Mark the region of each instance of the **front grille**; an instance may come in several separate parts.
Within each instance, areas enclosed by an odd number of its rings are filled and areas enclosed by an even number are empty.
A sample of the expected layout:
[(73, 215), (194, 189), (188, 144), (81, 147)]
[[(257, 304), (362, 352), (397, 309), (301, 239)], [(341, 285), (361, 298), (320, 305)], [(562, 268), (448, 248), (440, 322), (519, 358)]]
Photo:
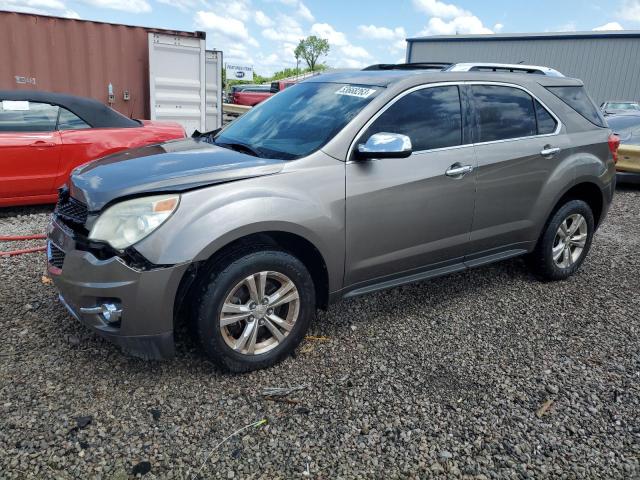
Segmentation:
[(55, 211), (55, 214), (64, 220), (76, 225), (84, 225), (87, 219), (88, 213), (88, 209), (85, 204), (69, 196), (68, 191), (63, 189), (61, 189)]
[(55, 267), (62, 269), (65, 257), (65, 252), (58, 248), (53, 243), (49, 242), (47, 251), (48, 257), (48, 262)]

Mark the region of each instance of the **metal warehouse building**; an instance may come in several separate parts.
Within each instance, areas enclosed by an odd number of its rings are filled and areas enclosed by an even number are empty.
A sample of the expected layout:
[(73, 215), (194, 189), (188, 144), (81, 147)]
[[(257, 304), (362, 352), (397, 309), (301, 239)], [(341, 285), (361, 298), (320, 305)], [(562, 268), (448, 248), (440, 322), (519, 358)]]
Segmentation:
[(567, 76), (579, 78), (583, 80), (595, 102), (599, 104), (607, 100), (640, 100), (640, 31), (609, 31), (595, 32), (471, 35), (436, 36), (407, 39), (407, 62), (481, 62), (518, 63), (542, 65), (554, 68)]

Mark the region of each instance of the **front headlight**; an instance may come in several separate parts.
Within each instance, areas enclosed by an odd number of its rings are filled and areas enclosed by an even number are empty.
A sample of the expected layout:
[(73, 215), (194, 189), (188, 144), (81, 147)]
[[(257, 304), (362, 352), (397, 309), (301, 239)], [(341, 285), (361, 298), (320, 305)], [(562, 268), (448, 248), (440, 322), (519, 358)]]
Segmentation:
[(158, 195), (129, 200), (118, 203), (108, 208), (105, 212), (101, 214), (91, 230), (89, 238), (93, 240), (99, 240), (107, 242), (116, 249), (122, 250), (143, 239), (165, 222), (176, 209), (179, 203), (180, 195)]

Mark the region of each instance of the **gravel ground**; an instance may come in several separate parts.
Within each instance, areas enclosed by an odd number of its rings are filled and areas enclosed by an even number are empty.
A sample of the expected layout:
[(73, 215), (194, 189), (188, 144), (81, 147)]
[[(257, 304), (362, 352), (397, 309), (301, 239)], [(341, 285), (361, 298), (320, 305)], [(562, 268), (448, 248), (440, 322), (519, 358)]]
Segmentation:
[[(564, 283), (537, 283), (520, 259), (344, 302), (321, 314), (309, 334), (327, 339), (307, 339), (292, 358), (269, 370), (239, 376), (223, 375), (206, 362), (187, 336), (180, 337), (175, 361), (147, 362), (130, 358), (71, 319), (56, 299), (55, 289), (42, 278), (44, 265), (42, 253), (0, 259), (0, 320), (4, 333), (0, 338), (0, 478), (125, 478), (148, 471), (144, 478), (386, 478), (425, 478), (436, 476), (475, 478), (640, 478), (640, 189), (620, 189), (606, 223), (597, 234), (590, 256), (580, 273)], [(0, 210), (0, 235), (44, 231), (47, 208)], [(307, 385), (277, 402), (260, 395), (266, 387), (289, 387)], [(268, 423), (248, 427), (221, 444), (225, 437), (264, 418)]]

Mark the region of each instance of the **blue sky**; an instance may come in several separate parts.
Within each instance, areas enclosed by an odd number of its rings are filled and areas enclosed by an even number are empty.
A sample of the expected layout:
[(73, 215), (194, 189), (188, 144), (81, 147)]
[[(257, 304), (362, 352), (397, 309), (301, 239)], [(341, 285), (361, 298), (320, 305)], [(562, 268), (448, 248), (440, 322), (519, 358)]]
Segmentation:
[(82, 0), (0, 0), (0, 9), (32, 12), (86, 19), (172, 29), (206, 31), (208, 48), (223, 49), (226, 59), (253, 65), (258, 73), (267, 75), (277, 70), (295, 65), (293, 50), (299, 39), (311, 34), (326, 38), (331, 44), (331, 53), (324, 61), (334, 67), (359, 67), (373, 63), (403, 61), (405, 49), (405, 38), (420, 35), (474, 33), (568, 31), (602, 29), (640, 29), (640, 0), (544, 0), (514, 1), (502, 0), (484, 1), (396, 0), (391, 2), (375, 0)]

